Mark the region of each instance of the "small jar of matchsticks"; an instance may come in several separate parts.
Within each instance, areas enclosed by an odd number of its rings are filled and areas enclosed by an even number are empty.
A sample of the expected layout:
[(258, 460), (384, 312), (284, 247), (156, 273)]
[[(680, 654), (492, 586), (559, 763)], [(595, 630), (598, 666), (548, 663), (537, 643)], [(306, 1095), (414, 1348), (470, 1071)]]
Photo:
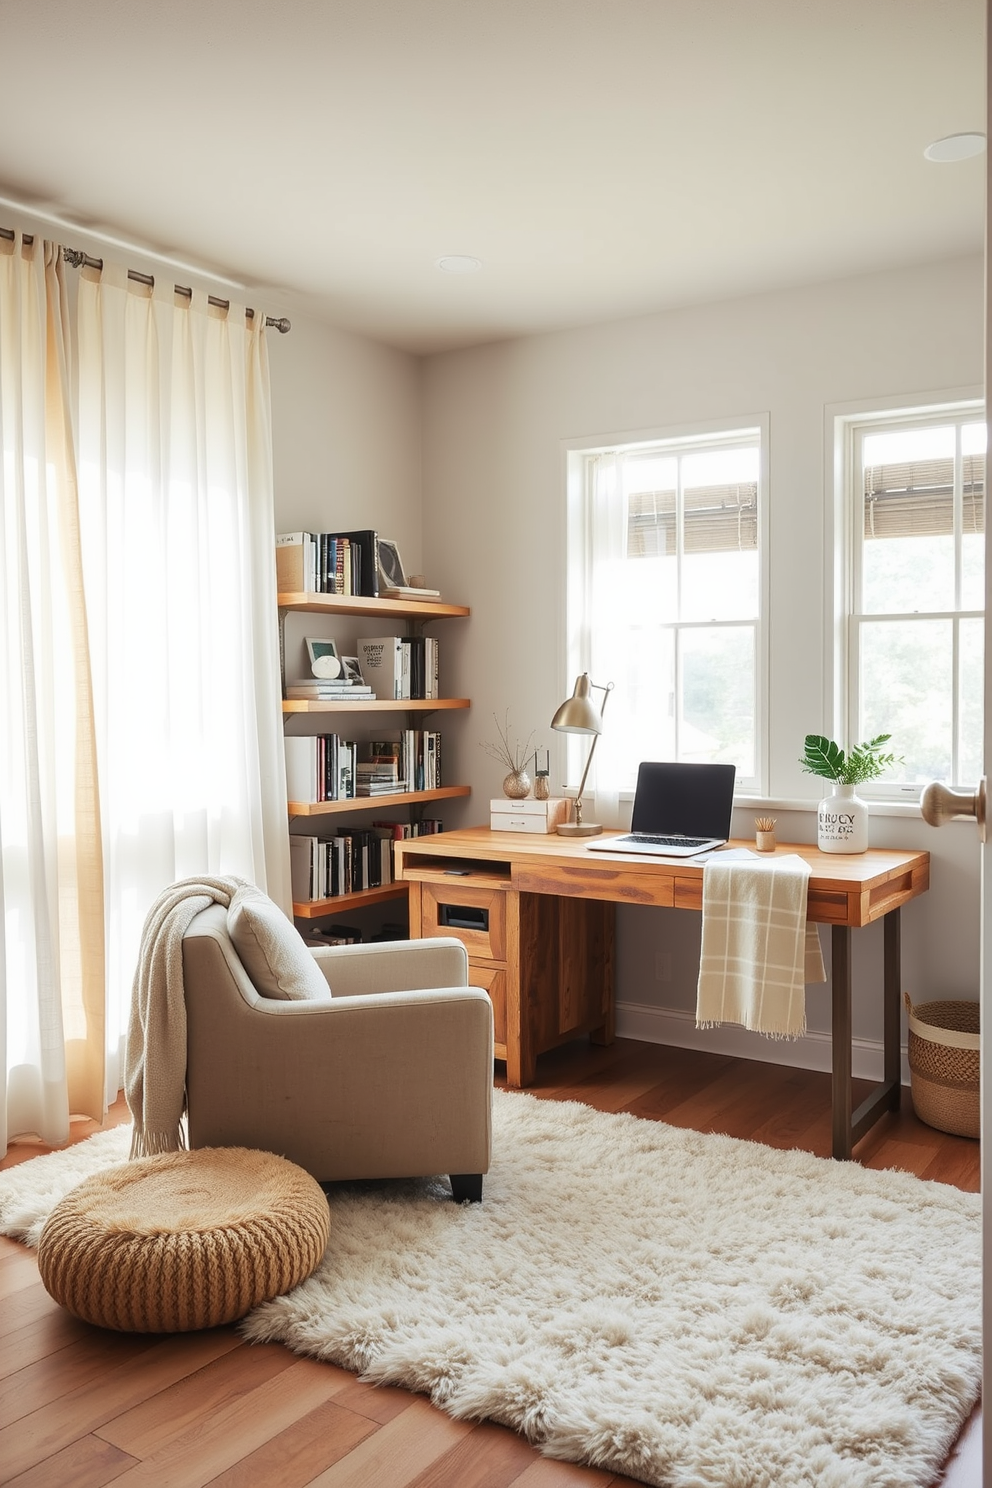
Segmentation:
[(756, 850), (760, 852), (773, 852), (776, 846), (775, 833), (776, 818), (768, 817), (756, 817), (754, 821), (755, 827), (755, 840)]

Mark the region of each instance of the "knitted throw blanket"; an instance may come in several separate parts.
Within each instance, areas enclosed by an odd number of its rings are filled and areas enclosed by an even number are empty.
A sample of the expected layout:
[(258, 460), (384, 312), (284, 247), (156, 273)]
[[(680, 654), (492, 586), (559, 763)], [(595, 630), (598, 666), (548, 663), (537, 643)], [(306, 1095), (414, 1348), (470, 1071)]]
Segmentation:
[(186, 1018), (183, 977), (182, 944), (184, 933), (195, 916), (214, 901), (228, 907), (234, 894), (246, 881), (232, 877), (189, 878), (169, 886), (156, 900), (144, 921), (138, 963), (132, 989), (132, 1001), (125, 1051), (125, 1095), (134, 1121), (131, 1158), (183, 1148), (184, 1144), (181, 1122), (185, 1110), (186, 1046)]
[(798, 855), (787, 855), (764, 861), (722, 861), (717, 857), (707, 862), (703, 869), (702, 937), (697, 998), (697, 1028), (715, 1027), (725, 1023), (739, 1024), (772, 1037), (796, 1038), (805, 1032), (805, 983), (825, 980), (816, 927), (806, 925), (807, 892), (810, 868)]

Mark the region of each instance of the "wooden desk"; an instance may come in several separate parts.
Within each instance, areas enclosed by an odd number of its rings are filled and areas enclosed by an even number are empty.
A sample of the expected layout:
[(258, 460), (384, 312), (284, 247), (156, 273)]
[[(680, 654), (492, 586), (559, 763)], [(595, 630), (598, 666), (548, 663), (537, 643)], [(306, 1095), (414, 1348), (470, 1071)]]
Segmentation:
[[(701, 910), (702, 864), (587, 851), (585, 844), (553, 835), (496, 832), (476, 827), (396, 843), (397, 876), (409, 882), (411, 938), (453, 934), (467, 945), (474, 984), (487, 987), (493, 1002), (497, 1057), (505, 1059), (509, 1086), (532, 1084), (538, 1054), (587, 1031), (595, 1042), (611, 1043), (614, 1036), (614, 904), (627, 903)], [(886, 1110), (898, 1109), (900, 1098), (900, 907), (929, 888), (929, 853), (874, 850), (858, 855), (824, 854), (807, 845), (780, 845), (777, 853), (795, 853), (809, 862), (808, 919), (832, 927), (832, 1072), (833, 1156), (849, 1159), (854, 1145)], [(884, 921), (884, 1072), (882, 1084), (852, 1112), (852, 929)]]

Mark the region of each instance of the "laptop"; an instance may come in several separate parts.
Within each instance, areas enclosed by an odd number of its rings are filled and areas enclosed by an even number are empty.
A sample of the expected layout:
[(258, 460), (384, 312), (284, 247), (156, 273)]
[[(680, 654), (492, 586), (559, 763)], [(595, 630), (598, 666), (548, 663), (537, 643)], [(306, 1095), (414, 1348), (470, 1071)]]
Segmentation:
[(724, 845), (730, 837), (736, 767), (732, 765), (674, 762), (641, 762), (638, 771), (630, 833), (617, 837), (599, 838), (586, 844), (589, 849), (617, 853), (634, 853), (660, 857), (691, 857)]

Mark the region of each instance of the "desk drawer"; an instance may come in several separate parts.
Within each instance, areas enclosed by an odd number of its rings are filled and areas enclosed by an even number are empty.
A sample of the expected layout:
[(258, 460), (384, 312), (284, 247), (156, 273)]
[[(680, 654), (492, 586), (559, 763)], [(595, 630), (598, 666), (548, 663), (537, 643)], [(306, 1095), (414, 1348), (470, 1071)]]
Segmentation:
[(456, 879), (450, 886), (424, 882), (421, 889), (421, 934), (425, 937), (450, 935), (462, 940), (471, 957), (502, 962), (506, 957), (506, 931), (505, 896), (501, 891), (473, 887)]
[(494, 1032), (494, 1042), (496, 1046), (496, 1057), (505, 1059), (506, 1049), (506, 984), (507, 974), (504, 969), (472, 960), (469, 969), (469, 982), (471, 986), (482, 988), (488, 993), (493, 1006)]

